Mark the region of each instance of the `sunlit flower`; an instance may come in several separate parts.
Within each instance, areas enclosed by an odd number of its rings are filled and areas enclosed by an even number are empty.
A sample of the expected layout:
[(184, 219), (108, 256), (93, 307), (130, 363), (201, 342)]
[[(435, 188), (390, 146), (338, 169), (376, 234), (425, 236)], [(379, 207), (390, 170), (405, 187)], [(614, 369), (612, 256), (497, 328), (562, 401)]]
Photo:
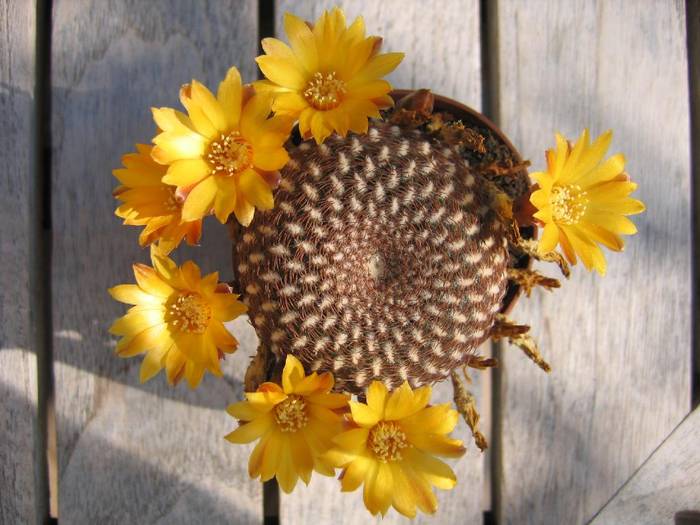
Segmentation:
[(262, 482), (276, 477), (282, 490), (288, 493), (293, 490), (299, 477), (308, 485), (313, 470), (328, 476), (334, 476), (334, 468), (321, 457), (331, 446), (331, 439), (342, 430), (342, 417), (338, 411), (347, 406), (348, 397), (342, 394), (330, 393), (334, 383), (331, 373), (305, 375), (303, 367), (297, 358), (288, 354), (282, 376), (282, 386), (269, 382), (263, 383), (256, 392), (246, 392), (247, 400), (230, 405), (227, 410), (229, 414), (245, 423), (225, 437), (232, 443), (249, 443), (259, 439), (249, 459), (249, 473), (252, 478), (260, 477)]
[(117, 216), (123, 219), (125, 225), (145, 226), (139, 236), (140, 246), (147, 246), (158, 240), (159, 247), (164, 253), (168, 253), (178, 246), (184, 237), (190, 245), (197, 245), (201, 237), (202, 219), (182, 223), (182, 200), (176, 196), (176, 187), (161, 182), (167, 168), (155, 162), (151, 157), (152, 146), (138, 144), (136, 152), (122, 156), (123, 167), (112, 172), (122, 185), (115, 189), (113, 194), (121, 203), (115, 212)]
[(266, 54), (256, 59), (267, 81), (256, 82), (256, 89), (272, 90), (276, 95), (273, 107), (275, 113), (289, 115), (299, 120), (300, 131), (305, 139), (313, 136), (319, 144), (334, 131), (345, 137), (349, 130), (358, 133), (367, 133), (369, 117), (379, 117), (379, 110), (391, 107), (393, 102), (388, 94), (393, 87), (382, 78), (395, 69), (403, 58), (403, 53), (378, 54), (382, 41), (380, 37), (365, 37), (364, 20), (360, 16), (347, 28), (343, 10), (335, 7), (331, 12), (325, 11), (311, 28), (305, 21), (289, 13), (284, 14), (284, 27), (292, 48), (277, 39), (267, 38), (261, 42)]
[(531, 195), (531, 202), (538, 210), (533, 216), (545, 225), (538, 247), (541, 254), (551, 252), (559, 244), (570, 263), (575, 264), (578, 256), (588, 270), (594, 269), (603, 276), (606, 271), (606, 260), (598, 243), (614, 251), (622, 251), (624, 244), (620, 234), (631, 235), (637, 232), (635, 225), (625, 216), (643, 212), (646, 208), (641, 201), (628, 197), (637, 187), (624, 171), (625, 159), (622, 154), (616, 154), (603, 161), (612, 139), (612, 131), (607, 131), (590, 144), (587, 128), (573, 147), (560, 134), (556, 135), (557, 148), (546, 151), (547, 171), (531, 174), (540, 188)]
[(153, 267), (137, 263), (133, 267), (137, 284), (124, 284), (113, 287), (108, 291), (115, 300), (134, 306), (111, 326), (110, 332), (121, 337), (116, 347), (116, 353), (123, 358), (145, 353), (140, 372), (141, 382), (147, 381), (165, 367), (169, 383), (176, 384), (184, 376), (192, 389), (199, 384), (206, 369), (218, 376), (222, 375), (220, 361), (225, 354), (235, 352), (238, 341), (228, 332), (223, 323), (234, 319), (245, 312), (246, 308), (226, 284), (218, 282), (218, 273), (213, 273), (201, 278), (200, 269), (189, 260), (180, 267), (153, 247), (151, 253)]
[(204, 85), (195, 80), (181, 88), (180, 99), (190, 116), (169, 108), (153, 108), (154, 120), (162, 131), (154, 138), (153, 159), (168, 167), (164, 182), (175, 186), (184, 199), (182, 214), (184, 221), (198, 220), (214, 210), (216, 216), (223, 224), (233, 212), (239, 222), (246, 226), (252, 221), (255, 209), (266, 210), (274, 206), (272, 190), (279, 178), (279, 171), (287, 162), (289, 157), (284, 147), (293, 123), (289, 117), (275, 116), (269, 119), (272, 97), (268, 94), (254, 95), (251, 88), (243, 89), (238, 69), (230, 68), (215, 97)]
[(329, 461), (344, 469), (340, 475), (342, 491), (354, 491), (364, 483), (364, 504), (373, 515), (386, 513), (391, 505), (404, 516), (415, 517), (417, 507), (425, 513), (434, 513), (437, 509), (437, 501), (431, 486), (443, 489), (453, 489), (457, 479), (451, 468), (434, 456), (459, 457), (465, 452), (462, 442), (447, 436), (454, 428), (459, 414), (447, 404), (428, 406), (432, 389), (427, 386), (413, 390), (406, 382), (390, 395), (382, 382), (374, 381), (367, 390), (367, 403), (350, 402), (351, 418), (354, 427), (333, 439), (336, 447), (327, 454)]

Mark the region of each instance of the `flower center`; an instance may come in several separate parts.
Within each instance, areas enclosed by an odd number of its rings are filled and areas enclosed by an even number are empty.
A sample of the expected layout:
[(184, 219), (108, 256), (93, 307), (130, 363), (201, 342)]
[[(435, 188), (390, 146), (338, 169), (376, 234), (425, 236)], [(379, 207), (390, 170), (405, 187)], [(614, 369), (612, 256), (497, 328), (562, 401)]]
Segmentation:
[(251, 166), (252, 162), (252, 148), (250, 144), (241, 137), (239, 131), (234, 131), (227, 134), (222, 134), (218, 140), (211, 142), (207, 156), (207, 160), (211, 167), (214, 175), (231, 176), (242, 171)]
[(552, 188), (550, 200), (553, 216), (556, 222), (567, 224), (573, 224), (578, 223), (583, 216), (587, 208), (588, 203), (587, 192), (583, 191), (578, 185), (568, 185), (566, 186), (556, 186)]
[(319, 110), (327, 110), (335, 108), (340, 104), (342, 96), (347, 92), (345, 82), (337, 78), (335, 72), (324, 74), (317, 71), (309, 82), (303, 92), (304, 97), (310, 105)]
[(308, 422), (308, 417), (306, 407), (306, 403), (302, 397), (294, 395), (290, 395), (282, 402), (275, 406), (275, 419), (279, 427), (282, 432), (295, 432), (306, 426)]
[(212, 316), (211, 306), (198, 294), (194, 293), (182, 293), (175, 298), (170, 304), (167, 311), (167, 320), (170, 325), (182, 332), (200, 334), (205, 332)]
[(370, 449), (379, 460), (385, 463), (395, 461), (400, 461), (402, 458), (402, 450), (408, 447), (407, 437), (401, 428), (396, 423), (392, 422), (381, 421), (373, 427), (369, 434), (368, 443)]

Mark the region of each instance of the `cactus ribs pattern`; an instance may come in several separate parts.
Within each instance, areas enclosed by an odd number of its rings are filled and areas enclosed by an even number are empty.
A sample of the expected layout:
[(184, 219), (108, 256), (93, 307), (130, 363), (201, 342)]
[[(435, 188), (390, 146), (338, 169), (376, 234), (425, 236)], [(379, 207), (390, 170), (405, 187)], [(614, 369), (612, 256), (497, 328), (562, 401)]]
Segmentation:
[(334, 136), (321, 145), (305, 142), (290, 151), (291, 159), (283, 171), (273, 210), (257, 214), (250, 228), (241, 233), (233, 249), (237, 277), (260, 341), (279, 358), (290, 352), (299, 358), (308, 370), (334, 372), (337, 390), (361, 394), (373, 379), (382, 380), (391, 390), (406, 380), (414, 387), (444, 379), (452, 370), (466, 363), (475, 348), (487, 339), (507, 286), (508, 250), (504, 224), (490, 204), (492, 198), (483, 179), (458, 153), (420, 130), (411, 130), (376, 122), (365, 135)]

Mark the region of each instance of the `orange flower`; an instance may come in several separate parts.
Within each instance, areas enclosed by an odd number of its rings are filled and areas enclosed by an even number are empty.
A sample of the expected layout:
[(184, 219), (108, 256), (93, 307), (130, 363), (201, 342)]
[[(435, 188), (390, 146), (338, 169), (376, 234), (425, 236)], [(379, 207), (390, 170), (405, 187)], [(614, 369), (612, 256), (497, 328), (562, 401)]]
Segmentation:
[(261, 43), (266, 54), (256, 59), (267, 80), (255, 82), (256, 89), (271, 91), (276, 95), (273, 108), (276, 113), (290, 116), (299, 120), (301, 134), (305, 139), (313, 136), (319, 144), (334, 131), (345, 137), (347, 132), (366, 133), (368, 128), (368, 117), (380, 117), (379, 110), (393, 106), (393, 101), (388, 94), (393, 87), (383, 77), (395, 69), (404, 57), (403, 53), (378, 54), (382, 40), (378, 37), (365, 37), (364, 21), (360, 16), (347, 28), (343, 10), (337, 7), (330, 11), (325, 11), (312, 27), (292, 14), (286, 13), (284, 19), (285, 30), (292, 48), (272, 37), (264, 39)]
[(121, 357), (130, 357), (145, 353), (140, 376), (142, 382), (147, 381), (165, 367), (169, 383), (176, 384), (184, 376), (192, 389), (199, 384), (206, 369), (218, 376), (222, 375), (220, 360), (225, 354), (235, 352), (238, 341), (228, 332), (223, 323), (232, 320), (246, 312), (246, 308), (230, 290), (226, 284), (218, 282), (218, 272), (202, 277), (196, 264), (188, 260), (180, 267), (153, 247), (151, 253), (153, 268), (139, 263), (134, 265), (134, 272), (137, 284), (124, 284), (113, 287), (108, 291), (114, 299), (134, 306), (111, 326), (110, 333), (122, 336), (116, 347), (116, 353)]
[(299, 477), (308, 485), (313, 470), (328, 476), (333, 476), (335, 472), (332, 466), (328, 465), (322, 456), (331, 446), (331, 439), (342, 430), (342, 418), (338, 411), (347, 407), (348, 397), (342, 394), (329, 393), (334, 383), (331, 373), (305, 375), (302, 364), (293, 356), (288, 354), (282, 376), (282, 386), (269, 382), (263, 383), (256, 392), (246, 392), (246, 401), (231, 404), (227, 410), (230, 415), (245, 423), (225, 437), (232, 443), (248, 443), (259, 440), (250, 457), (249, 464), (249, 476), (265, 481), (276, 477), (282, 490), (288, 493), (293, 490)]
[(182, 200), (176, 196), (176, 187), (163, 183), (162, 179), (167, 169), (151, 159), (152, 146), (138, 144), (136, 153), (126, 154), (122, 159), (124, 168), (114, 170), (113, 173), (122, 185), (115, 189), (114, 196), (122, 203), (115, 212), (117, 216), (123, 219), (125, 225), (145, 226), (139, 237), (139, 245), (147, 246), (157, 241), (160, 249), (167, 254), (179, 245), (184, 237), (190, 245), (198, 244), (201, 236), (202, 220), (182, 221)]
[(327, 455), (329, 461), (343, 469), (340, 478), (343, 491), (354, 491), (364, 483), (364, 502), (370, 513), (385, 515), (390, 506), (408, 517), (416, 516), (416, 507), (428, 514), (437, 511), (437, 500), (431, 486), (451, 490), (457, 482), (453, 469), (434, 456), (461, 457), (465, 451), (462, 442), (448, 437), (458, 421), (458, 413), (447, 404), (428, 406), (432, 389), (427, 386), (413, 390), (407, 382), (390, 394), (382, 382), (373, 381), (367, 392), (367, 403), (350, 402), (352, 428), (334, 438), (335, 447)]
[(603, 161), (612, 139), (612, 131), (607, 131), (590, 144), (587, 128), (573, 147), (560, 134), (556, 135), (557, 147), (546, 152), (547, 171), (532, 173), (532, 177), (540, 188), (531, 194), (530, 201), (538, 210), (533, 216), (545, 226), (538, 248), (541, 255), (550, 252), (559, 244), (569, 262), (574, 265), (579, 256), (588, 270), (594, 269), (601, 275), (605, 275), (607, 267), (605, 257), (598, 243), (614, 251), (621, 251), (625, 245), (620, 235), (631, 235), (637, 232), (636, 226), (626, 216), (643, 212), (646, 208), (641, 201), (628, 197), (637, 187), (624, 171), (625, 159), (622, 154), (616, 154)]
[(167, 172), (163, 179), (165, 183), (174, 185), (185, 198), (182, 212), (183, 220), (192, 221), (199, 219), (213, 211), (220, 222), (225, 223), (232, 212), (243, 226), (248, 226), (253, 219), (255, 208), (263, 210), (271, 209), (274, 205), (272, 189), (279, 177), (278, 171), (286, 164), (289, 158), (284, 146), (292, 127), (291, 119), (279, 116), (269, 118), (272, 100), (269, 94), (254, 95), (251, 90), (244, 91), (238, 69), (231, 68), (215, 96), (203, 85), (195, 80), (181, 89), (180, 98), (190, 116), (169, 108), (153, 108), (154, 119), (162, 131), (154, 139), (155, 146), (151, 154), (156, 161), (167, 166)]

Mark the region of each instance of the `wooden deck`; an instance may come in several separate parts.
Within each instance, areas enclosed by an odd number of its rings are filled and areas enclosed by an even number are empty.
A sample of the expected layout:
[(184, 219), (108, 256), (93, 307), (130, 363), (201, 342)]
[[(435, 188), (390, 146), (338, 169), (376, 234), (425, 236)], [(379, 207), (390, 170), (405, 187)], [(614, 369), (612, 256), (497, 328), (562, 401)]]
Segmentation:
[[(486, 349), (501, 358), (502, 367), (493, 374), (481, 374), (474, 386), (492, 447), (483, 455), (473, 447), (455, 465), (460, 485), (441, 495), (436, 517), (419, 517), (417, 523), (464, 524), (671, 524), (675, 512), (700, 509), (700, 412), (692, 410), (700, 358), (691, 345), (693, 327), (698, 327), (693, 229), (700, 168), (700, 2), (695, 0), (449, 0), (318, 1), (194, 0), (0, 0), (0, 103), (5, 124), (0, 129), (0, 259), (0, 524), (46, 523), (51, 515), (66, 524), (133, 523), (355, 524), (369, 522), (359, 494), (341, 495), (332, 479), (317, 478), (276, 505), (247, 474), (248, 448), (231, 446), (222, 439), (232, 422), (222, 409), (241, 396), (243, 372), (257, 341), (245, 319), (234, 323), (242, 348), (226, 363), (224, 381), (207, 376), (198, 390), (168, 387), (161, 376), (142, 386), (138, 381), (138, 360), (116, 359), (107, 327), (123, 309), (106, 294), (107, 287), (130, 280), (130, 265), (148, 255), (137, 247), (137, 233), (113, 217), (112, 171), (135, 142), (148, 142), (154, 133), (149, 106), (177, 106), (177, 87), (193, 78), (215, 86), (231, 64), (239, 67), (245, 79), (255, 79), (259, 37), (279, 31), (282, 12), (289, 10), (310, 19), (331, 5), (342, 5), (350, 18), (363, 13), (370, 32), (384, 36), (385, 48), (408, 53), (390, 80), (399, 88), (427, 87), (479, 109), (495, 120), (537, 169), (557, 130), (574, 137), (586, 125), (594, 133), (614, 129), (613, 150), (623, 151), (648, 211), (636, 219), (640, 234), (630, 240), (624, 256), (611, 256), (607, 278), (588, 275), (580, 267), (556, 294), (537, 291), (517, 305), (513, 317), (530, 325), (554, 371), (547, 376), (515, 350), (499, 345)], [(229, 277), (230, 246), (225, 228), (209, 222), (201, 248), (178, 253)], [(392, 512), (382, 523), (407, 522)], [(440, 396), (448, 399), (451, 389), (439, 387)]]

